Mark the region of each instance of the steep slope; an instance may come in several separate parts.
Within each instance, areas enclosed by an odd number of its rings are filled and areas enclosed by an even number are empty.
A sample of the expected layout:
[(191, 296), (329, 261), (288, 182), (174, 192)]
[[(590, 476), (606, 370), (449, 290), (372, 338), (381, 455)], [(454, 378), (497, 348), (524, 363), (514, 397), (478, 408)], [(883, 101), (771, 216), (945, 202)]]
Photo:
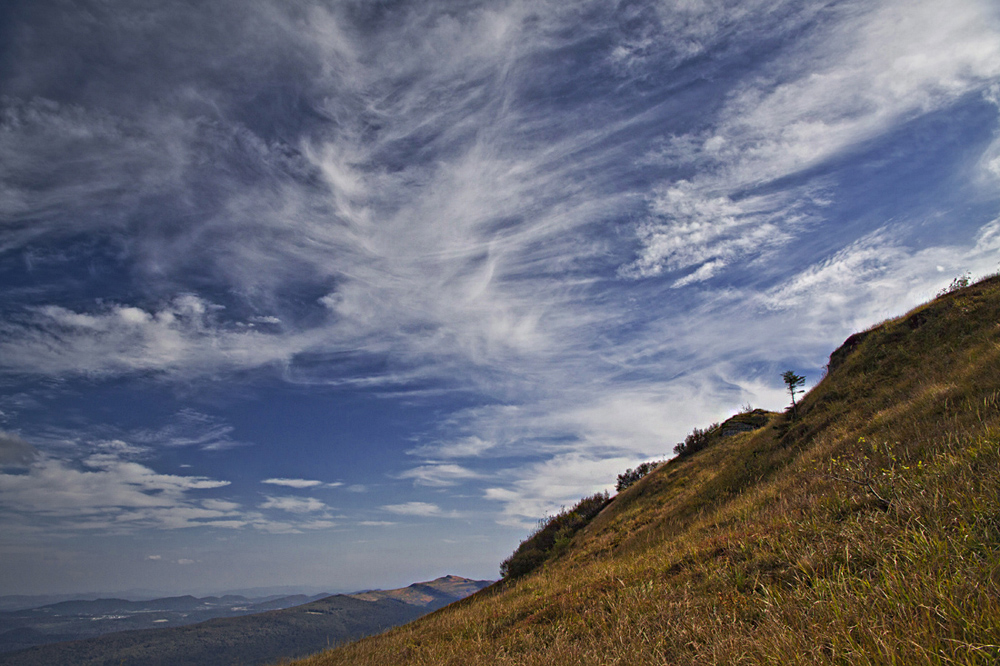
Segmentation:
[(125, 631), (94, 638), (42, 646), (0, 656), (0, 666), (38, 666), (56, 664), (64, 666), (131, 665), (154, 666), (228, 666), (235, 663), (245, 666), (308, 654), (332, 645), (369, 635), (409, 621), (484, 587), (491, 581), (475, 581), (448, 575), (436, 580), (378, 593), (372, 598), (358, 598), (354, 595), (336, 595), (291, 608), (235, 617), (223, 618), (175, 628)]
[(713, 439), (703, 450), (666, 463), (615, 498), (574, 540), (562, 555), (524, 578), (499, 584), (408, 625), (296, 663), (302, 666), (428, 664), (912, 664), (1000, 664), (1000, 278), (994, 277), (938, 299), (852, 338), (832, 354), (828, 374), (800, 403), (797, 415), (775, 415), (762, 430)]

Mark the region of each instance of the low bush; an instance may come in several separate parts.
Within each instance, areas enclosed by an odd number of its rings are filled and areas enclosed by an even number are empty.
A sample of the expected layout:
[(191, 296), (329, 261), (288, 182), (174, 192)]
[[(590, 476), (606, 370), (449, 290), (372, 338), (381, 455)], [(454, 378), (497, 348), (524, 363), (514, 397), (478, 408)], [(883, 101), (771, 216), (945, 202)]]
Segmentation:
[(959, 291), (969, 286), (971, 280), (971, 276), (968, 272), (958, 277), (954, 278), (948, 287), (944, 288), (937, 293), (937, 297), (939, 297)]
[(633, 485), (642, 478), (655, 469), (663, 462), (661, 461), (649, 461), (641, 464), (634, 468), (627, 469), (624, 473), (619, 474), (617, 477), (616, 491), (620, 492)]
[(715, 423), (705, 429), (694, 428), (691, 434), (686, 437), (684, 442), (675, 445), (674, 452), (677, 456), (681, 457), (692, 454), (705, 448), (711, 442), (712, 436), (719, 428), (719, 424)]
[(500, 574), (505, 579), (520, 577), (536, 569), (565, 550), (568, 546), (574, 534), (584, 527), (602, 510), (609, 500), (609, 493), (603, 492), (582, 499), (571, 509), (541, 520), (537, 529), (519, 545), (513, 554), (501, 563)]

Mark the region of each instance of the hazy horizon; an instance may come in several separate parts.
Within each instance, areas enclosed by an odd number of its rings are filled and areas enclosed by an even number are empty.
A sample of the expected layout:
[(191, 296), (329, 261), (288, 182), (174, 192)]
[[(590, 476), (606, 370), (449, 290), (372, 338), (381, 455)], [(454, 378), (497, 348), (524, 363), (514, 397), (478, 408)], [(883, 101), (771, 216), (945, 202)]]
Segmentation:
[[(228, 595), (243, 596), (253, 600), (273, 597), (303, 595), (310, 596), (321, 594), (337, 595), (398, 588), (375, 587), (338, 589), (332, 586), (312, 585), (282, 585), (261, 587), (216, 589), (208, 588), (199, 588), (168, 590), (160, 590), (141, 588), (134, 588), (103, 590), (88, 590), (31, 594), (22, 594), (0, 595), (0, 599), (19, 597), (35, 599), (47, 599), (43, 604), (59, 603), (55, 599), (68, 599), (91, 600), (113, 598), (124, 599), (130, 601), (144, 601), (181, 596), (192, 596), (197, 598), (220, 597)], [(434, 581), (439, 576), (432, 579), (413, 581), (400, 587)], [(496, 580), (496, 577), (478, 580)]]
[(149, 0), (4, 2), (0, 15), (0, 595), (136, 589), (214, 590), (307, 585), (347, 591), (398, 587), (448, 574), (488, 580), (540, 517), (614, 485), (617, 472), (665, 456), (692, 430), (726, 418), (746, 404), (780, 411), (788, 403), (780, 373), (790, 369), (817, 383), (831, 351), (851, 334), (927, 300), (961, 274), (979, 278), (1000, 266), (1000, 6), (990, 0), (767, 0), (478, 1), (270, 0), (159, 3)]

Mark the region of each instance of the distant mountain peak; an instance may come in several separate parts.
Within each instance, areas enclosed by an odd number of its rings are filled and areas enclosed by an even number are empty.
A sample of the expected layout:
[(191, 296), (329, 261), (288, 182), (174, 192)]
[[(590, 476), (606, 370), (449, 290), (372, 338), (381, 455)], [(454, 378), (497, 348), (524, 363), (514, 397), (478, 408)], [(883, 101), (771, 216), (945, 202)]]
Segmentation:
[(438, 608), (468, 596), (493, 583), (491, 580), (474, 580), (454, 575), (446, 575), (433, 580), (414, 583), (406, 587), (390, 590), (373, 590), (347, 595), (354, 598), (369, 601), (376, 601), (386, 599), (393, 599), (411, 605)]

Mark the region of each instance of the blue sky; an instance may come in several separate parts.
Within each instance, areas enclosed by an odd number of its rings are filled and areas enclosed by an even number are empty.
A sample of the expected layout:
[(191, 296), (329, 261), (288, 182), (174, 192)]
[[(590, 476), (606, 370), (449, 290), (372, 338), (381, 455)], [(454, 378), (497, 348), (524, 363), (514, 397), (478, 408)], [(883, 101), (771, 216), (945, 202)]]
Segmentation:
[(959, 275), (994, 273), (1000, 257), (1000, 9), (993, 0), (556, 2), (222, 0), (211, 2), (6, 2), (0, 10), (0, 573), (0, 594), (148, 588), (174, 592), (294, 584), (342, 590), (394, 586), (447, 573), (489, 578), (538, 518), (613, 484), (618, 471), (664, 455), (694, 427), (723, 419), (747, 404), (779, 410), (786, 404), (780, 373), (790, 368), (817, 382), (830, 352), (847, 336), (928, 299)]

